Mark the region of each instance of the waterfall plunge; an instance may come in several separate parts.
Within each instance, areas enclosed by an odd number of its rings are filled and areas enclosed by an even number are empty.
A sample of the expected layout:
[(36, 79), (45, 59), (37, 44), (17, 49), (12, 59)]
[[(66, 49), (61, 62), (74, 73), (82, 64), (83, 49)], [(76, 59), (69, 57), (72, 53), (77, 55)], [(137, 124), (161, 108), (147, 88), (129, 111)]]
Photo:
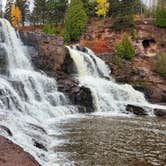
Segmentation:
[(117, 115), (118, 114), (126, 111), (126, 106), (129, 104), (137, 106), (144, 107), (147, 111), (152, 110), (155, 108), (166, 108), (166, 107), (157, 105), (153, 105), (147, 102), (143, 94), (144, 93), (139, 92), (135, 90), (131, 86), (127, 84), (121, 85), (116, 83), (113, 78), (108, 75), (110, 75), (110, 71), (107, 65), (90, 50), (87, 47), (85, 52), (83, 52), (77, 49), (77, 46), (73, 46), (71, 47), (67, 47), (69, 50), (71, 57), (73, 60), (76, 66), (77, 70), (77, 76), (79, 81), (81, 85), (88, 87), (91, 90), (94, 100), (95, 107), (97, 112), (112, 112), (112, 113)]
[[(56, 121), (64, 115), (72, 114), (78, 110), (73, 106), (71, 106), (68, 100), (62, 92), (58, 92), (56, 82), (54, 79), (50, 78), (43, 74), (34, 71), (30, 61), (27, 56), (20, 40), (17, 36), (15, 31), (7, 20), (3, 19), (0, 19), (0, 27), (2, 32), (4, 36), (4, 42), (0, 43), (1, 47), (5, 49), (7, 54), (8, 68), (8, 74), (4, 75), (0, 77), (0, 125), (7, 127), (11, 131), (13, 135), (12, 137), (8, 135), (8, 133), (3, 130), (0, 130), (0, 134), (3, 135), (22, 147), (27, 151), (33, 155), (39, 162), (41, 164), (45, 166), (51, 166), (56, 165), (57, 157), (55, 152), (53, 152), (53, 148), (58, 142), (55, 136), (57, 132), (56, 125)], [(37, 147), (37, 143), (40, 146), (44, 146), (44, 148)], [(17, 87), (13, 86), (13, 83)]]

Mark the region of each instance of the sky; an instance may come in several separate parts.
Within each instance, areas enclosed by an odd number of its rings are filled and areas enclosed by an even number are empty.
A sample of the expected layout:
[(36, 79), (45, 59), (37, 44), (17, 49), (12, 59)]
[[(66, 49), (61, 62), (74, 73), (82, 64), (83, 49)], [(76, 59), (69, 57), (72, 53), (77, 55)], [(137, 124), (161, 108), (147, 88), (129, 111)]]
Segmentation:
[[(0, 4), (4, 5), (3, 6), (3, 11), (5, 7), (5, 5), (7, 0), (0, 0)], [(142, 0), (145, 4), (149, 5), (150, 1), (158, 1), (156, 0)], [(29, 0), (30, 4), (30, 10), (32, 10), (33, 6), (33, 1), (35, 0)]]
[[(0, 0), (0, 5), (1, 3), (3, 7), (3, 11), (4, 11), (6, 2), (8, 1), (6, 0)], [(35, 0), (28, 0), (30, 3), (30, 8), (32, 11), (33, 5), (33, 1)]]

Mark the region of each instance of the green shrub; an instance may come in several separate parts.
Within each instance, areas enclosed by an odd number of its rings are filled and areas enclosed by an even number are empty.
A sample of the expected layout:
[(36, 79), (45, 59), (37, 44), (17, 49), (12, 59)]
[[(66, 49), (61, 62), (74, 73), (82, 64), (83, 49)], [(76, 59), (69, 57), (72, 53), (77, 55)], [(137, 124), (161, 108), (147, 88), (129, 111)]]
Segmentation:
[(53, 35), (56, 34), (56, 28), (50, 24), (46, 24), (45, 26), (44, 24), (43, 31), (44, 32), (47, 34)]
[(63, 36), (66, 42), (71, 41), (78, 41), (80, 38), (87, 24), (88, 18), (88, 17), (83, 7), (83, 4), (81, 0), (71, 0), (70, 6), (66, 15), (64, 29), (62, 34), (65, 36)]
[(131, 15), (125, 15), (127, 16), (123, 16), (115, 18), (115, 21), (113, 23), (112, 28), (116, 30), (121, 30), (129, 28), (133, 28), (135, 24), (134, 21), (134, 17)]
[(135, 55), (135, 50), (130, 39), (129, 38), (127, 34), (126, 33), (123, 37), (122, 41), (115, 47), (117, 51), (117, 56), (118, 56), (125, 59), (131, 60)]
[(113, 57), (113, 63), (121, 68), (123, 67), (122, 61), (120, 57), (116, 55)]
[(133, 41), (137, 39), (137, 32), (133, 27), (131, 30), (131, 36)]
[(155, 25), (159, 27), (164, 28), (166, 27), (166, 8), (164, 7), (158, 7), (155, 14)]
[(157, 61), (155, 67), (156, 72), (157, 72), (162, 76), (166, 78), (166, 52), (162, 52), (164, 53), (159, 53), (157, 56)]
[(66, 44), (70, 42), (70, 36), (66, 29), (64, 28), (61, 33), (61, 34), (63, 37)]

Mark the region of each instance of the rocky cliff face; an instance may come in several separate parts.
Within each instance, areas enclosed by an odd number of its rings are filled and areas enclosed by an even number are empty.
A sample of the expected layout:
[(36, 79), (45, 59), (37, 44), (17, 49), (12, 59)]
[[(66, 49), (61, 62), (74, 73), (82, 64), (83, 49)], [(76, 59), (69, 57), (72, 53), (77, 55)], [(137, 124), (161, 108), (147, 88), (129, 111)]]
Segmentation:
[(114, 48), (116, 44), (121, 41), (122, 36), (127, 32), (128, 34), (132, 33), (129, 31), (116, 31), (112, 29), (112, 21), (110, 18), (103, 20), (95, 18), (90, 21), (85, 33), (83, 35), (80, 43), (93, 49), (98, 55), (102, 59), (109, 65), (112, 71), (112, 74), (118, 82), (131, 84), (136, 89), (144, 93), (147, 99), (152, 102), (156, 103), (161, 103), (166, 104), (166, 79), (160, 76), (156, 73), (154, 69), (156, 61), (156, 56), (158, 52), (166, 52), (166, 29), (157, 27), (153, 25), (153, 19), (145, 19), (137, 20), (135, 26), (136, 34), (136, 40), (132, 42), (136, 51), (136, 57), (131, 61), (122, 60), (119, 64), (115, 62), (113, 57), (116, 53)]
[(34, 53), (34, 49), (33, 52), (32, 59), (34, 64), (39, 68), (41, 68), (47, 70), (52, 70), (56, 71), (61, 69), (62, 65), (64, 64), (65, 56), (67, 51), (64, 45), (63, 39), (60, 37), (53, 36), (44, 34), (44, 33), (31, 32), (27, 31), (20, 31), (20, 36), (24, 44), (33, 47), (37, 52), (38, 53)]
[(41, 33), (24, 31), (20, 31), (20, 36), (24, 44), (28, 46), (29, 50), (32, 60), (33, 63), (36, 68), (45, 72), (51, 77), (55, 77), (57, 81), (59, 91), (60, 91), (66, 94), (70, 99), (72, 103), (72, 104), (77, 105), (81, 113), (82, 112), (92, 112), (94, 111), (93, 100), (90, 89), (87, 88), (79, 85), (78, 81), (76, 81), (72, 76), (72, 72), (73, 74), (76, 70), (76, 69), (67, 49), (64, 45), (63, 38), (59, 37), (48, 35)]

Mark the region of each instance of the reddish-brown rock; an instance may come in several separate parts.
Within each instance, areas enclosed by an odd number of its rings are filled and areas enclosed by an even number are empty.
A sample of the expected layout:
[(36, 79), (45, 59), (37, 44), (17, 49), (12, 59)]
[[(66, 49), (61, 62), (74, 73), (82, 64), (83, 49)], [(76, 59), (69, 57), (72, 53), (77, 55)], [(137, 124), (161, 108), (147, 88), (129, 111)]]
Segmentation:
[(34, 32), (28, 31), (20, 31), (20, 36), (22, 40), (25, 45), (31, 46), (35, 48), (37, 53), (34, 53), (34, 57), (32, 54), (32, 60), (35, 65), (37, 68), (41, 68), (47, 70), (54, 70), (54, 71), (62, 69), (61, 68), (61, 67), (64, 63), (66, 52), (67, 51), (65, 46), (64, 45), (63, 38), (61, 37), (50, 35), (46, 35), (48, 34)]
[(40, 164), (35, 161), (35, 160), (31, 155), (26, 152), (21, 148), (13, 143), (7, 139), (1, 136), (0, 137), (0, 166), (40, 166)]

